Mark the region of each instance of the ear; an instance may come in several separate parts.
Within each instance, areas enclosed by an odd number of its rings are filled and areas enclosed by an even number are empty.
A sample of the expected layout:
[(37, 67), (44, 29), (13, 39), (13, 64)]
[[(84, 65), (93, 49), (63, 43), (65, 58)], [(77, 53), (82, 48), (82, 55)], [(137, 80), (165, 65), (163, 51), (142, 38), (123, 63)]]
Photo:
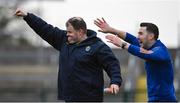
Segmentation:
[(82, 35), (84, 35), (84, 30), (83, 29), (79, 29), (79, 33)]
[(149, 40), (154, 40), (155, 38), (154, 34), (152, 32), (149, 36)]

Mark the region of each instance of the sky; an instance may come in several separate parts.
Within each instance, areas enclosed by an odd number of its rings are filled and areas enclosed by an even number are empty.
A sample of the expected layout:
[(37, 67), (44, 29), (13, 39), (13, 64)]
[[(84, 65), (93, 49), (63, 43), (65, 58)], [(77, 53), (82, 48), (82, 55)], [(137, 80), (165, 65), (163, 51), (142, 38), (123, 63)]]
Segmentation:
[(25, 5), (22, 5), (22, 9), (23, 8), (29, 12), (34, 8), (39, 7), (42, 12), (41, 14), (36, 14), (39, 16), (43, 19), (49, 23), (62, 29), (66, 29), (65, 27), (65, 23), (70, 17), (77, 16), (83, 17), (87, 24), (87, 28), (94, 30), (98, 33), (98, 37), (99, 37), (109, 45), (109, 46), (114, 47), (116, 47), (111, 44), (106, 42), (107, 40), (104, 38), (106, 34), (101, 33), (97, 31), (99, 29), (93, 24), (93, 20), (103, 17), (112, 27), (131, 33), (136, 36), (138, 31), (140, 22), (150, 22), (154, 23), (159, 27), (160, 35), (159, 39), (166, 45), (171, 48), (175, 48), (178, 47), (178, 22), (180, 22), (180, 9), (179, 4), (180, 6), (180, 1), (178, 0), (64, 0), (60, 1), (56, 0), (51, 1), (49, 0), (41, 1), (37, 1), (33, 0), (35, 1), (29, 1), (29, 3)]

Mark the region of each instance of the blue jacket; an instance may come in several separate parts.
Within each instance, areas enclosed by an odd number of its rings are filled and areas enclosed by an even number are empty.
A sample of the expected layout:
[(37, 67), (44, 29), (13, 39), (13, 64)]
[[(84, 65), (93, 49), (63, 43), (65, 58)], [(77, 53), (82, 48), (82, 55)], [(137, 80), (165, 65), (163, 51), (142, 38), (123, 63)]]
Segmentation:
[(145, 66), (147, 77), (147, 81), (148, 97), (149, 101), (176, 101), (175, 93), (174, 89), (173, 80), (174, 76), (172, 63), (171, 58), (165, 45), (159, 40), (158, 40), (147, 50), (150, 50), (154, 52), (150, 54), (148, 54), (141, 52), (140, 51), (140, 46), (137, 38), (132, 35), (128, 33), (125, 34), (127, 34), (125, 40), (131, 44), (128, 49), (128, 52), (145, 60)]
[(66, 101), (103, 101), (103, 92), (104, 84), (103, 73), (103, 69), (105, 70), (110, 78), (111, 84), (116, 84), (120, 86), (122, 81), (120, 71), (120, 67), (119, 62), (115, 57), (113, 53), (109, 47), (98, 38), (96, 36), (96, 32), (92, 31), (93, 30), (88, 30), (87, 33), (88, 38), (79, 44), (68, 44), (67, 41), (66, 31), (53, 26), (48, 24), (44, 21), (38, 17), (32, 14), (28, 13), (28, 14), (24, 19), (33, 30), (51, 45), (57, 50), (60, 52), (59, 61), (58, 85), (58, 99), (62, 99)]

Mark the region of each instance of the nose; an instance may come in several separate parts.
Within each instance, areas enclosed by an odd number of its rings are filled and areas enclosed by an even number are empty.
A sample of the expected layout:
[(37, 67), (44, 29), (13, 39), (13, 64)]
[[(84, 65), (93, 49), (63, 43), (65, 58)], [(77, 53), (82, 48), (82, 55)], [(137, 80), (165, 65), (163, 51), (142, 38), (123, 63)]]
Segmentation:
[(139, 39), (140, 35), (139, 33), (137, 37), (138, 37)]
[(70, 33), (67, 33), (67, 36), (70, 36)]

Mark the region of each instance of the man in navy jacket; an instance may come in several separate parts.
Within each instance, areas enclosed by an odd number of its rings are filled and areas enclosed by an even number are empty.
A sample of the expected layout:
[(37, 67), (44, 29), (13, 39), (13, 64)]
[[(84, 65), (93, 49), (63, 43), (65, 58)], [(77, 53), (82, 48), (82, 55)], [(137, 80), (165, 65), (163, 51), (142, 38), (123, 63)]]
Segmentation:
[[(107, 35), (106, 37), (109, 41), (110, 42), (117, 46), (127, 50), (128, 52), (145, 60), (145, 66), (147, 77), (147, 82), (148, 96), (149, 102), (158, 101), (156, 102), (176, 101), (176, 98), (174, 89), (173, 80), (174, 76), (172, 63), (171, 58), (165, 45), (159, 40), (158, 41), (159, 32), (158, 28), (155, 24), (151, 23), (142, 23), (140, 24), (140, 28), (138, 34), (138, 38), (137, 38), (130, 34), (126, 32), (119, 30), (115, 29), (108, 25), (104, 19), (102, 17), (102, 20), (100, 19), (95, 20), (94, 23), (102, 30), (98, 30), (105, 33), (111, 33), (116, 35)], [(121, 41), (122, 38), (126, 42)]]
[(83, 19), (79, 17), (75, 17), (71, 18), (66, 22), (66, 26), (67, 30), (62, 30), (47, 23), (40, 18), (30, 13), (26, 13), (21, 10), (17, 10), (15, 14), (17, 16), (23, 17), (23, 18), (32, 29), (40, 36), (57, 50), (60, 51), (59, 62), (58, 85), (58, 99), (63, 100), (67, 102), (72, 101), (70, 102), (79, 101), (103, 101), (103, 92), (104, 84), (103, 73), (103, 69), (105, 70), (110, 78), (110, 88), (111, 93), (118, 93), (122, 80), (120, 72), (120, 68), (119, 61), (115, 57), (113, 53), (110, 48), (97, 37), (95, 32), (91, 30), (87, 30), (86, 25)]

